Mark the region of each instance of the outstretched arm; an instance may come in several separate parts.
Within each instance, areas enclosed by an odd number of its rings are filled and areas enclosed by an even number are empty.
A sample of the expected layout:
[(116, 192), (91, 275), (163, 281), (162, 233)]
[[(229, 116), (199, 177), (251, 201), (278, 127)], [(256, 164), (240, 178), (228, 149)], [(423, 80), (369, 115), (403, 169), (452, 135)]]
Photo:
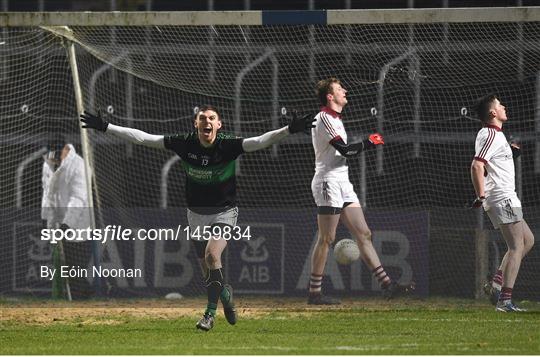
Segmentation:
[(278, 142), (290, 134), (292, 134), (313, 128), (313, 124), (314, 118), (312, 114), (306, 114), (300, 118), (297, 115), (297, 111), (292, 111), (292, 119), (288, 126), (275, 130), (267, 132), (259, 136), (244, 139), (242, 143), (242, 147), (245, 152), (251, 152), (266, 148)]
[(244, 139), (242, 143), (242, 147), (245, 152), (252, 152), (266, 148), (278, 142), (290, 134), (287, 126), (280, 129), (275, 130), (267, 132), (259, 136), (247, 138)]
[(350, 157), (354, 156), (358, 154), (367, 148), (373, 147), (384, 144), (384, 140), (382, 135), (375, 133), (369, 136), (366, 140), (357, 143), (345, 144), (342, 138), (338, 136), (333, 140), (329, 143), (342, 155), (346, 157)]
[(153, 135), (137, 129), (123, 127), (115, 125), (109, 124), (107, 132), (109, 132), (116, 136), (133, 143), (155, 148), (161, 149), (165, 149), (164, 142), (164, 135)]
[(114, 125), (109, 123), (102, 118), (100, 113), (95, 115), (85, 111), (80, 117), (80, 119), (83, 123), (83, 128), (89, 128), (104, 132), (110, 133), (116, 136), (132, 143), (160, 149), (164, 149), (164, 135), (155, 135), (147, 133), (141, 130)]

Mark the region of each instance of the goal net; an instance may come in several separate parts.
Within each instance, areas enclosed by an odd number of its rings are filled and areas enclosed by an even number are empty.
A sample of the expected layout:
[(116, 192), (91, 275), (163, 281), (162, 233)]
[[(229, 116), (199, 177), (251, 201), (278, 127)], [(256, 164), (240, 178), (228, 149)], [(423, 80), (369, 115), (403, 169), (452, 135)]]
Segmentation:
[[(349, 95), (342, 117), (350, 140), (360, 140), (376, 130), (384, 134), (385, 145), (349, 160), (350, 177), (364, 209), (377, 251), (390, 274), (403, 283), (416, 281), (418, 294), (467, 297), (480, 296), (480, 284), (495, 270), (506, 248), (501, 236), (482, 213), (465, 207), (474, 197), (469, 168), (474, 154), (475, 135), (481, 126), (472, 109), (476, 100), (487, 93), (498, 93), (510, 117), (503, 130), (522, 144), (522, 156), (516, 162), (516, 182), (527, 222), (536, 236), (540, 236), (540, 109), (540, 12), (536, 8), (505, 9), (508, 19), (493, 21), (501, 9), (477, 9), (474, 16), (458, 11), (397, 11), (387, 18), (384, 11), (361, 12), (328, 11), (328, 24), (254, 24), (245, 19), (254, 13), (204, 13), (206, 17), (192, 13), (183, 26), (164, 14), (105, 16), (99, 24), (87, 15), (73, 13), (68, 27), (3, 27), (0, 49), (1, 87), (2, 188), (1, 292), (47, 294), (52, 285), (40, 275), (41, 266), (51, 264), (50, 243), (40, 240), (43, 158), (49, 138), (59, 133), (86, 160), (91, 173), (96, 229), (112, 225), (133, 229), (180, 228), (180, 238), (175, 241), (134, 239), (81, 245), (76, 252), (81, 268), (140, 269), (142, 277), (114, 276), (82, 279), (106, 296), (159, 296), (175, 291), (188, 295), (204, 293), (196, 254), (182, 232), (187, 225), (184, 172), (175, 153), (134, 145), (100, 132), (88, 132), (88, 151), (83, 153), (75, 87), (82, 91), (80, 106), (91, 112), (101, 111), (109, 122), (161, 135), (193, 131), (193, 114), (202, 104), (213, 104), (222, 112), (224, 131), (247, 138), (287, 125), (286, 114), (295, 109), (302, 113), (316, 113), (319, 108), (313, 87), (318, 80), (332, 76), (341, 80)], [(316, 213), (310, 187), (314, 169), (314, 157), (310, 135), (296, 134), (265, 150), (242, 155), (236, 164), (240, 227), (250, 227), (252, 239), (231, 242), (223, 256), (227, 280), (241, 293), (305, 295), (309, 278), (310, 252), (316, 236)], [(340, 267), (330, 255), (323, 287), (329, 293), (357, 296), (377, 294), (379, 288), (362, 262)], [(540, 299), (540, 253), (535, 248), (524, 261), (515, 289), (518, 298)], [(337, 239), (351, 237), (344, 227), (338, 227)], [(73, 44), (75, 56), (70, 58), (66, 49)], [(79, 77), (74, 88), (73, 64)]]

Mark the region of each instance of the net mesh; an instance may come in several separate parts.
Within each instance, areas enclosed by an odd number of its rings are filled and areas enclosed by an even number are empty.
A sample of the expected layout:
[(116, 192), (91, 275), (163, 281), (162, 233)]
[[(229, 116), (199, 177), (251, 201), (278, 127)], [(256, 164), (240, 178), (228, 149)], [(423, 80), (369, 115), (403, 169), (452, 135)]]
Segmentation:
[[(505, 125), (505, 133), (521, 139), (523, 156), (516, 162), (518, 177), (517, 187), (524, 207), (525, 218), (534, 232), (539, 232), (538, 208), (540, 204), (538, 184), (540, 169), (537, 108), (540, 59), (540, 23), (469, 23), (401, 25), (249, 26), (70, 27), (72, 39), (77, 43), (76, 52), (85, 109), (92, 111), (102, 110), (110, 122), (156, 134), (191, 132), (194, 108), (208, 102), (221, 109), (225, 130), (247, 138), (286, 125), (281, 109), (318, 112), (314, 86), (319, 79), (337, 76), (348, 91), (349, 103), (342, 114), (349, 138), (359, 139), (376, 130), (383, 132), (386, 145), (350, 161), (350, 178), (366, 210), (376, 241), (379, 233), (382, 259), (396, 277), (410, 278), (396, 259), (403, 248), (399, 240), (383, 239), (392, 219), (395, 231), (405, 232), (410, 252), (405, 261), (413, 271), (412, 278), (423, 280), (425, 293), (468, 297), (474, 294), (476, 229), (480, 226), (489, 231), (489, 271), (493, 271), (504, 248), (500, 234), (491, 230), (491, 223), (464, 208), (474, 195), (469, 172), (475, 137), (480, 125), (471, 112), (476, 99), (490, 92), (499, 93), (511, 118)], [(265, 281), (264, 265), (235, 267), (237, 282), (246, 290), (304, 294), (310, 248), (316, 228), (310, 185), (315, 165), (310, 136), (295, 135), (269, 149), (243, 155), (237, 168), (238, 194), (241, 222), (258, 222), (263, 237), (269, 224), (280, 238), (269, 243), (275, 254), (265, 268), (271, 281)], [(78, 148), (79, 140), (71, 74), (61, 38), (40, 29), (5, 29), (3, 51), (4, 80), (0, 85), (4, 119), (1, 124), (4, 152), (0, 177), (5, 188), (0, 200), (8, 212), (16, 200), (15, 172), (24, 159), (41, 148), (40, 137), (60, 126)], [(172, 152), (155, 150), (123, 142), (113, 137), (92, 132), (89, 140), (94, 153), (95, 193), (98, 225), (119, 224), (135, 227), (141, 224), (141, 206), (185, 225), (184, 175)], [(181, 286), (184, 293), (202, 293), (194, 255), (184, 243), (175, 248), (169, 243), (148, 243), (143, 250), (118, 243), (116, 252), (124, 267), (140, 260), (148, 276), (143, 283), (110, 281), (109, 288), (119, 287), (120, 294), (160, 293), (177, 285), (179, 280), (158, 284), (190, 271), (188, 282)], [(534, 249), (522, 266), (515, 293), (538, 299), (540, 254)], [(21, 207), (38, 207), (40, 203), (40, 158), (29, 162), (19, 188), (22, 195)], [(327, 288), (341, 290), (333, 277), (342, 276), (352, 281), (341, 289), (349, 291), (372, 291), (354, 284), (358, 268), (329, 266)], [(9, 212), (10, 224), (34, 219), (30, 209)], [(6, 235), (2, 242), (14, 256), (27, 254)], [(192, 263), (174, 264), (174, 253), (183, 250)], [(104, 249), (103, 261), (114, 260), (115, 251)], [(363, 285), (371, 286), (369, 272), (363, 267)], [(232, 262), (237, 256), (233, 245), (226, 254)], [(236, 251), (258, 248), (240, 244)], [(155, 288), (143, 293), (137, 284)], [(348, 236), (341, 227), (337, 237)], [(170, 264), (161, 263), (170, 253)]]

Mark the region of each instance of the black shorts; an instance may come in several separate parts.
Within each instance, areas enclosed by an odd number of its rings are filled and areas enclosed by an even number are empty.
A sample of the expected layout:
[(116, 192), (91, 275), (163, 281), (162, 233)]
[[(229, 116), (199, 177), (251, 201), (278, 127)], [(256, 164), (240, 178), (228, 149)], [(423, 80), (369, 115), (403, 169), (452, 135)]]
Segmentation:
[(321, 206), (317, 206), (318, 214), (323, 215), (336, 215), (341, 214), (342, 210), (354, 202), (345, 202), (342, 207)]

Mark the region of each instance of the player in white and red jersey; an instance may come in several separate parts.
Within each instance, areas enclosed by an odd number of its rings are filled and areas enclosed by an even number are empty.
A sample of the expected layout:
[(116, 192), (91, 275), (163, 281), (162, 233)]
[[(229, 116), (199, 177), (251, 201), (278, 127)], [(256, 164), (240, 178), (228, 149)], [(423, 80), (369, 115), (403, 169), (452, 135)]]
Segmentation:
[(471, 177), (477, 196), (472, 206), (478, 209), (481, 205), (487, 213), (495, 228), (500, 228), (507, 245), (508, 249), (497, 272), (494, 276), (488, 291), (497, 310), (506, 312), (521, 311), (511, 300), (513, 287), (518, 274), (522, 259), (530, 250), (534, 243), (534, 237), (529, 227), (523, 217), (521, 203), (515, 191), (515, 174), (513, 158), (519, 156), (519, 147), (516, 143), (509, 144), (502, 130), (502, 126), (507, 120), (506, 109), (495, 95), (491, 94), (480, 99), (477, 106), (478, 115), (484, 126), (477, 134), (475, 146), (475, 155), (471, 168)]
[(317, 85), (317, 93), (322, 108), (316, 117), (316, 124), (312, 132), (312, 138), (315, 154), (315, 173), (312, 183), (312, 193), (318, 209), (318, 238), (312, 254), (312, 261), (308, 303), (319, 305), (340, 304), (339, 300), (321, 294), (321, 290), (324, 270), (329, 249), (335, 239), (336, 231), (340, 219), (355, 237), (363, 260), (370, 269), (374, 277), (378, 279), (385, 296), (392, 297), (400, 291), (410, 288), (399, 285), (390, 278), (383, 267), (371, 241), (371, 232), (365, 220), (363, 212), (356, 194), (348, 176), (347, 158), (355, 156), (365, 149), (384, 144), (383, 137), (377, 133), (370, 135), (368, 139), (361, 142), (348, 144), (347, 135), (341, 117), (341, 111), (347, 103), (346, 91), (341, 85), (339, 80), (335, 78), (321, 80)]

